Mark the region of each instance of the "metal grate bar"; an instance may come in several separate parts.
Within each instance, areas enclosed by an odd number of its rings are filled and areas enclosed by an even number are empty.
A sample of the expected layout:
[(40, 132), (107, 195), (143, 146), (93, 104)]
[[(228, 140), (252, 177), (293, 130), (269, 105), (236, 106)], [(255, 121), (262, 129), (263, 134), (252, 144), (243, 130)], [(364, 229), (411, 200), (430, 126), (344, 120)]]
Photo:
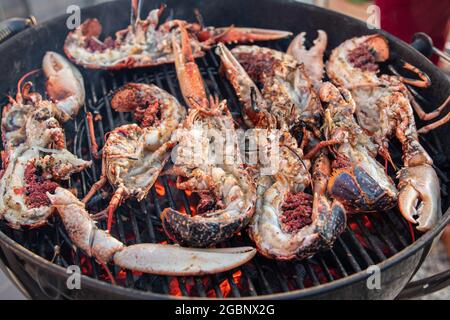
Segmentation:
[(330, 256), (331, 254), (331, 258), (334, 262), (334, 263), (338, 268), (340, 272), (344, 277), (348, 276), (348, 274), (339, 258), (335, 252), (333, 248), (329, 250)]
[(306, 273), (306, 272), (302, 264), (300, 263), (295, 263), (294, 266), (294, 270), (295, 268), (296, 275), (294, 278), (295, 281), (299, 289), (303, 289), (304, 287), (304, 280)]
[(310, 261), (310, 259), (303, 261), (303, 264), (307, 273), (311, 280), (313, 284), (313, 286), (317, 286), (320, 285), (320, 282), (315, 272), (311, 266)]
[(361, 244), (357, 239), (353, 231), (349, 228), (348, 227), (344, 235), (347, 235), (351, 243), (355, 248), (357, 250), (358, 254), (360, 254), (364, 260), (366, 264), (366, 266), (373, 265), (374, 263), (372, 259), (364, 248)]
[(386, 259), (386, 257), (381, 249), (376, 242), (376, 237), (374, 237), (371, 233), (364, 225), (360, 219), (355, 219), (359, 229), (362, 233), (364, 237), (368, 242), (372, 248), (375, 252), (379, 260), (381, 261)]
[[(367, 215), (367, 217), (374, 227), (379, 237), (380, 238), (381, 238), (388, 247), (391, 253), (392, 254), (398, 253), (397, 252), (397, 250), (394, 245), (391, 241), (387, 233), (385, 235), (379, 224), (375, 221), (375, 217), (371, 216), (372, 215)], [(384, 225), (385, 225), (384, 222), (380, 222)]]
[[(113, 230), (116, 230), (118, 235), (119, 235), (119, 240), (123, 243), (127, 245), (128, 244), (126, 238), (125, 231), (122, 219), (121, 213), (121, 209), (120, 208), (114, 212), (115, 229), (113, 226)], [(133, 277), (131, 271), (129, 270), (125, 270), (126, 276), (126, 284), (128, 287), (132, 286), (133, 281)]]
[(258, 275), (258, 281), (263, 287), (261, 291), (264, 293), (269, 294), (273, 293), (272, 287), (269, 283), (261, 267), (257, 257), (256, 259), (254, 259), (253, 263), (257, 271)]
[(330, 272), (330, 270), (325, 261), (322, 257), (319, 256), (318, 259), (320, 265), (324, 273), (327, 278), (328, 282), (330, 282), (334, 280), (334, 278)]
[(286, 275), (285, 273), (281, 271), (281, 263), (277, 261), (273, 264), (273, 268), (277, 276), (277, 278), (281, 286), (281, 290), (284, 292), (286, 292), (290, 291), (288, 284), (288, 280), (286, 279)]
[(357, 272), (361, 271), (361, 268), (353, 255), (345, 243), (340, 236), (340, 237), (337, 238), (337, 242), (344, 250), (344, 255), (347, 259), (350, 264), (356, 273)]
[(391, 227), (394, 231), (394, 234), (396, 234), (399, 240), (402, 244), (405, 247), (409, 245), (411, 240), (412, 239), (406, 240), (405, 238), (400, 232), (395, 230), (408, 230), (408, 227), (406, 223), (399, 219), (398, 215), (400, 214), (391, 210), (390, 210), (386, 212), (386, 214), (388, 218), (387, 220)]

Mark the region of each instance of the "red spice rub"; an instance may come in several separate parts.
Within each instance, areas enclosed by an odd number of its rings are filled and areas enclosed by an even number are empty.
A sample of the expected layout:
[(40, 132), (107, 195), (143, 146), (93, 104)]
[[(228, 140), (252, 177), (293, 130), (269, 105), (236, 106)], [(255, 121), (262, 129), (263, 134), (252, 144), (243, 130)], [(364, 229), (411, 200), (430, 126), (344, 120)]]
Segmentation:
[(58, 183), (45, 179), (39, 174), (39, 171), (35, 164), (35, 161), (30, 161), (27, 165), (24, 173), (25, 177), (25, 201), (26, 205), (30, 208), (35, 208), (50, 205), (50, 201), (47, 196), (45, 192), (54, 192), (59, 185)]
[(158, 124), (161, 116), (160, 113), (160, 104), (159, 102), (156, 98), (154, 101), (147, 103), (143, 106), (139, 106), (136, 110), (134, 116), (135, 120), (143, 127), (147, 127)]
[(206, 213), (215, 211), (223, 208), (223, 206), (220, 200), (215, 196), (213, 192), (209, 191), (204, 191), (206, 192), (198, 192), (199, 200), (197, 207), (197, 214), (204, 214)]
[(364, 45), (361, 45), (350, 52), (348, 56), (349, 61), (354, 67), (359, 68), (365, 71), (378, 72), (378, 66), (375, 58), (368, 47)]
[(311, 214), (312, 216), (312, 196), (308, 194), (300, 192), (296, 194), (290, 193), (286, 196), (284, 203), (282, 205), (283, 214), (280, 218), (281, 223), (283, 224), (287, 232), (296, 232), (306, 226), (312, 224)]

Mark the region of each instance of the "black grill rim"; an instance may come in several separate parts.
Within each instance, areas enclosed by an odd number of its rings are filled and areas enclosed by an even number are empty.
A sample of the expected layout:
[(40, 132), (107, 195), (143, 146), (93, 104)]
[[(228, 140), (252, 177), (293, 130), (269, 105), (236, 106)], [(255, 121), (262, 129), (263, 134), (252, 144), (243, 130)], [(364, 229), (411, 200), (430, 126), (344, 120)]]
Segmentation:
[[(235, 297), (219, 298), (214, 298), (214, 300), (247, 300), (262, 299), (266, 300), (275, 299), (295, 299), (312, 297), (321, 293), (327, 292), (365, 280), (371, 275), (364, 270), (346, 277), (313, 287), (295, 290), (288, 292), (236, 298)], [(91, 287), (107, 290), (120, 295), (125, 295), (130, 298), (141, 299), (162, 299), (185, 300), (204, 300), (209, 298), (193, 297), (180, 297), (146, 291), (136, 290), (120, 286), (115, 286), (107, 282), (98, 280), (83, 274), (81, 283), (82, 290)], [(439, 221), (439, 225), (425, 234), (409, 246), (396, 254), (378, 264), (382, 272), (401, 262), (420, 250), (426, 249), (425, 246), (431, 244), (434, 239), (444, 228), (450, 221), (450, 210), (449, 208)], [(9, 249), (18, 254), (31, 263), (40, 263), (40, 266), (47, 271), (65, 279), (67, 276), (66, 270), (62, 267), (45, 259), (20, 245), (0, 231), (0, 239)]]
[[(239, 300), (262, 299), (305, 298), (312, 297), (321, 293), (332, 291), (358, 282), (366, 279), (370, 276), (364, 269), (351, 275), (334, 281), (308, 288), (293, 290), (289, 292), (236, 298), (232, 297), (226, 298), (216, 298), (214, 299)], [(438, 225), (433, 229), (426, 233), (413, 243), (387, 259), (377, 264), (381, 271), (385, 271), (412, 256), (420, 250), (425, 250), (422, 254), (422, 259), (427, 255), (430, 245), (434, 238), (442, 231), (446, 224), (450, 222), (450, 210), (449, 208), (439, 221)], [(136, 290), (120, 286), (114, 286), (109, 283), (95, 279), (82, 274), (82, 287), (85, 289), (93, 288), (105, 290), (115, 294), (131, 298), (144, 299), (169, 299), (180, 300), (189, 299), (200, 300), (206, 298), (196, 297), (179, 297), (146, 291)], [(5, 246), (25, 260), (33, 264), (39, 264), (41, 268), (63, 279), (67, 278), (67, 274), (64, 268), (43, 258), (22, 246), (0, 231), (0, 239)], [(419, 55), (417, 51), (401, 40), (381, 30), (379, 32), (387, 37), (405, 50), (414, 55)], [(26, 31), (16, 37), (16, 41), (30, 33), (35, 33), (39, 32), (41, 28), (45, 28), (45, 24)], [(364, 23), (339, 13), (332, 12), (342, 19), (366, 26)], [(427, 67), (431, 68), (436, 74), (441, 72), (427, 60), (423, 59), (422, 64), (428, 64)], [(280, 4), (284, 2), (283, 0), (272, 0), (272, 4)], [(0, 45), (0, 51), (6, 49), (8, 43)], [(306, 7), (314, 7), (307, 4), (296, 3), (296, 5)], [(101, 7), (101, 4), (84, 9), (92, 9)], [(317, 8), (318, 11), (330, 11), (329, 9)], [(61, 18), (55, 18), (48, 22), (49, 23)], [(14, 41), (10, 40), (9, 43)]]

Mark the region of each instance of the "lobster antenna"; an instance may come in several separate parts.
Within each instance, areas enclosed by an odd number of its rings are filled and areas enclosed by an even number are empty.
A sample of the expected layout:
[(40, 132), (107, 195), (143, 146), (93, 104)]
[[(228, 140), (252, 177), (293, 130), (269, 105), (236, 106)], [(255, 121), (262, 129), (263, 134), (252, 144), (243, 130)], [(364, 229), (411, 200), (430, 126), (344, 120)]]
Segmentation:
[(198, 8), (195, 8), (194, 10), (194, 14), (196, 19), (202, 28), (206, 27), (205, 26), (205, 25), (203, 17)]
[(19, 97), (22, 98), (22, 96), (21, 89), (23, 81), (30, 76), (40, 71), (42, 69), (35, 69), (27, 73), (19, 79), (17, 86), (17, 95), (16, 99), (17, 101)]
[(284, 145), (282, 146), (286, 148), (290, 151), (299, 159), (303, 166), (304, 166), (305, 170), (309, 170), (308, 169), (306, 165), (303, 160), (296, 151), (289, 146), (288, 145)]
[(135, 28), (137, 23), (140, 19), (141, 14), (142, 0), (131, 0), (131, 9), (130, 24), (132, 28), (133, 32), (135, 32)]

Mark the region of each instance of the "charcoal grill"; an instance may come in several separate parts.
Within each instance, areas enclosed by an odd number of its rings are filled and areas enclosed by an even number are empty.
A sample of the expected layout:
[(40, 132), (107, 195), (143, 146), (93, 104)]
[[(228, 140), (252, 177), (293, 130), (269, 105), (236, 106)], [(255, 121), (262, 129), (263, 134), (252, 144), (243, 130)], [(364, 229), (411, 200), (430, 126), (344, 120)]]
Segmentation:
[[(448, 187), (450, 145), (444, 142), (450, 128), (446, 125), (420, 140), (434, 160), (441, 182), (444, 215), (436, 228), (423, 235), (416, 234), (396, 210), (367, 215), (356, 215), (349, 218), (348, 228), (337, 240), (333, 248), (304, 261), (276, 262), (258, 256), (248, 264), (229, 272), (203, 277), (169, 277), (135, 273), (109, 266), (117, 284), (113, 286), (104, 269), (92, 259), (73, 247), (58, 217), (51, 218), (48, 226), (35, 230), (14, 231), (0, 221), (0, 257), (8, 274), (29, 297), (50, 299), (111, 298), (164, 299), (177, 297), (194, 298), (290, 298), (391, 299), (397, 297), (412, 297), (439, 289), (449, 284), (450, 271), (422, 281), (408, 284), (426, 257), (433, 242), (450, 219)], [(317, 29), (324, 29), (330, 37), (329, 50), (348, 38), (374, 32), (362, 22), (328, 10), (292, 1), (270, 0), (182, 0), (167, 0), (168, 12), (176, 18), (195, 19), (193, 9), (198, 8), (203, 13), (206, 24), (220, 26), (232, 25), (261, 27), (289, 30), (295, 33), (305, 30), (313, 38)], [(69, 150), (86, 159), (92, 159), (85, 112), (89, 111), (102, 117), (96, 124), (97, 143), (102, 147), (104, 134), (115, 127), (132, 121), (130, 115), (114, 112), (110, 106), (111, 92), (125, 83), (133, 81), (157, 84), (182, 100), (173, 65), (164, 65), (159, 67), (115, 72), (83, 70), (87, 93), (86, 103), (79, 116), (65, 126)], [(190, 201), (186, 193), (177, 190), (170, 178), (160, 177), (147, 198), (141, 202), (127, 201), (116, 213), (112, 233), (124, 243), (156, 242), (161, 243), (168, 241), (162, 230), (159, 215), (165, 207), (170, 206), (190, 212)], [(65, 15), (27, 30), (0, 45), (0, 93), (14, 93), (16, 82), (24, 73), (39, 66), (43, 55), (48, 49), (60, 52), (67, 32)], [(382, 32), (390, 40), (393, 53), (429, 74), (434, 84), (430, 89), (417, 91), (417, 97), (427, 111), (443, 102), (450, 91), (450, 81), (422, 55), (398, 39)], [(108, 35), (128, 24), (129, 1), (123, 0), (82, 9), (82, 20), (96, 16), (103, 24), (103, 32)], [(209, 91), (227, 99), (234, 116), (239, 117), (239, 105), (228, 82), (218, 74), (219, 61), (212, 51), (198, 61)], [(70, 186), (78, 189), (80, 197), (100, 176), (100, 162), (94, 159), (96, 166), (72, 178)], [(66, 284), (67, 277), (66, 268), (73, 264), (82, 267), (81, 290), (68, 290)], [(366, 280), (371, 274), (366, 269), (376, 264), (381, 270), (381, 289), (367, 289)], [(89, 210), (94, 213), (106, 207), (107, 201), (96, 195), (89, 204)], [(243, 235), (229, 241), (223, 246), (251, 244), (247, 236)], [(288, 40), (264, 44), (283, 51), (288, 44)], [(159, 0), (144, 2), (144, 12), (159, 6)], [(401, 156), (399, 146), (394, 144), (392, 151), (393, 158), (398, 164)], [(38, 76), (33, 79), (37, 85), (36, 90), (43, 92), (43, 78)]]

